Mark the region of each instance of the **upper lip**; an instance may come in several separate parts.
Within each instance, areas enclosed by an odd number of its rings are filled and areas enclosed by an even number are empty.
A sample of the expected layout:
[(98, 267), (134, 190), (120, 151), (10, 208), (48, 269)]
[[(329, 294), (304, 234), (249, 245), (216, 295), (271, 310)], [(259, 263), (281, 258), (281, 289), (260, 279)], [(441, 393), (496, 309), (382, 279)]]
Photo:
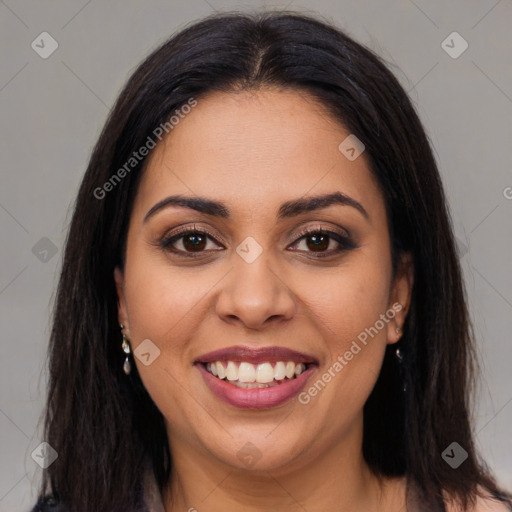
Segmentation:
[(310, 363), (317, 364), (317, 359), (310, 355), (286, 348), (277, 346), (261, 347), (256, 348), (245, 346), (234, 346), (210, 352), (199, 357), (193, 362), (198, 363), (205, 363), (224, 360), (239, 361), (243, 361), (255, 364), (267, 362), (290, 361), (297, 363)]

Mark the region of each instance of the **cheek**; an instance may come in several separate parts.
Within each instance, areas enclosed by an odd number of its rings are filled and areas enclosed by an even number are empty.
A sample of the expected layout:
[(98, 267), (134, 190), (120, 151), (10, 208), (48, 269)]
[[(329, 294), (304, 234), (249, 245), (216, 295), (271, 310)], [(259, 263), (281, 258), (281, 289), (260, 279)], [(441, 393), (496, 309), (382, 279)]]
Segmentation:
[[(157, 343), (174, 338), (178, 343), (186, 329), (193, 330), (195, 326), (191, 319), (195, 317), (205, 304), (204, 299), (216, 281), (210, 274), (191, 268), (172, 267), (171, 263), (166, 261), (164, 255), (156, 257), (143, 248), (134, 248), (126, 265), (126, 293), (129, 310), (129, 316), (130, 324), (134, 327), (130, 330), (134, 336), (141, 339), (148, 338), (153, 340)], [(175, 350), (177, 346), (173, 345), (165, 348)]]
[(330, 292), (322, 296), (318, 295), (315, 303), (310, 308), (322, 337), (329, 357), (321, 367), (317, 376), (304, 391), (308, 396), (303, 400), (311, 400), (310, 404), (318, 418), (331, 418), (327, 430), (333, 437), (339, 435), (340, 424), (348, 428), (359, 415), (374, 386), (380, 371), (387, 341), (387, 323), (381, 320), (381, 315), (386, 313), (388, 304), (388, 275), (384, 272), (361, 268), (330, 279)]
[[(197, 403), (190, 399), (190, 395), (187, 391), (191, 360), (189, 340), (193, 338), (204, 316), (207, 303), (205, 298), (218, 279), (203, 273), (199, 276), (197, 270), (178, 268), (174, 268), (162, 258), (157, 258), (145, 248), (134, 247), (125, 265), (126, 287), (125, 288), (133, 350), (145, 339), (151, 340), (160, 350), (159, 356), (147, 367), (138, 359), (134, 358), (141, 379), (146, 389), (158, 407), (170, 423), (175, 424), (183, 423), (183, 419), (197, 414)], [(180, 411), (177, 417), (175, 411)]]
[[(316, 320), (317, 326), (322, 332), (326, 338), (331, 340), (331, 354), (338, 354), (346, 350), (345, 346), (358, 336), (362, 332), (373, 325), (388, 308), (388, 300), (391, 275), (390, 262), (374, 253), (360, 249), (360, 253), (352, 259), (350, 263), (322, 276), (311, 276), (307, 278), (302, 277), (308, 291), (307, 296), (307, 306)], [(385, 336), (385, 330), (382, 328), (382, 335)]]

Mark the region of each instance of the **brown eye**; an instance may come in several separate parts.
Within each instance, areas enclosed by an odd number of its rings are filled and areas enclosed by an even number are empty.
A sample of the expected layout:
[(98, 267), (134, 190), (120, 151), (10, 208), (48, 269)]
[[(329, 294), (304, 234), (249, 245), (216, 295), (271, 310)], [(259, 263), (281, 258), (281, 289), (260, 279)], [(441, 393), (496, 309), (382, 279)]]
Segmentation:
[[(297, 246), (296, 251), (310, 253), (316, 253), (316, 257), (320, 257), (329, 256), (359, 247), (352, 241), (350, 237), (334, 231), (319, 229), (309, 230), (303, 232), (298, 240), (293, 244)], [(329, 249), (332, 241), (335, 243), (335, 247)], [(305, 244), (305, 249), (300, 248), (301, 243)]]
[(322, 234), (318, 233), (316, 234), (312, 234), (305, 237), (307, 247), (313, 251), (320, 250), (320, 251), (325, 250), (328, 248), (331, 239), (329, 236)]
[(159, 243), (160, 246), (167, 251), (180, 255), (187, 256), (193, 256), (208, 251), (208, 242), (213, 241), (215, 246), (219, 247), (219, 246), (214, 237), (205, 231), (194, 229), (188, 229), (163, 238)]
[(193, 233), (182, 236), (183, 241), (182, 242), (186, 250), (195, 251), (200, 251), (205, 248), (207, 239), (207, 237), (202, 234), (198, 232)]

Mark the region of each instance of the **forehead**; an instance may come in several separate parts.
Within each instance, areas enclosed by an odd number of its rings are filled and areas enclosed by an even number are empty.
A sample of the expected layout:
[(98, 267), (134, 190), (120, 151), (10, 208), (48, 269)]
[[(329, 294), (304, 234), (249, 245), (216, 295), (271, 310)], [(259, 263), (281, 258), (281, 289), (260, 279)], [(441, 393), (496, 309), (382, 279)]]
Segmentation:
[(383, 200), (364, 153), (351, 162), (337, 147), (351, 134), (316, 99), (304, 92), (291, 90), (259, 90), (228, 93), (214, 92), (198, 99), (196, 105), (151, 152), (139, 189), (135, 205), (150, 206), (169, 194), (180, 194), (206, 196), (222, 200), (234, 206), (233, 211), (269, 209), (287, 199), (339, 191), (367, 204), (370, 215), (379, 213), (383, 206)]

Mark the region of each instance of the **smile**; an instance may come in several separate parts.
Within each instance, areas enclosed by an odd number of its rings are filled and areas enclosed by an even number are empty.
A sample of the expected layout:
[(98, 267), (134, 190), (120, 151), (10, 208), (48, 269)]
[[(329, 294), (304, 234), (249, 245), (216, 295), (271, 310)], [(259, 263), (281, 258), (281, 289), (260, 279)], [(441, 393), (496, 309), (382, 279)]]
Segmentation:
[(299, 363), (279, 361), (274, 363), (268, 362), (261, 363), (256, 365), (245, 361), (240, 362), (230, 361), (218, 361), (206, 364), (206, 370), (219, 379), (224, 380), (237, 387), (246, 389), (263, 388), (272, 387), (293, 379), (302, 374), (306, 369), (306, 364)]
[(200, 357), (193, 362), (200, 372), (209, 390), (222, 401), (238, 408), (253, 409), (270, 408), (284, 403), (290, 400), (300, 392), (309, 378), (318, 369), (318, 361), (310, 355), (279, 347), (263, 347), (255, 348), (244, 346), (238, 346), (211, 352)]

